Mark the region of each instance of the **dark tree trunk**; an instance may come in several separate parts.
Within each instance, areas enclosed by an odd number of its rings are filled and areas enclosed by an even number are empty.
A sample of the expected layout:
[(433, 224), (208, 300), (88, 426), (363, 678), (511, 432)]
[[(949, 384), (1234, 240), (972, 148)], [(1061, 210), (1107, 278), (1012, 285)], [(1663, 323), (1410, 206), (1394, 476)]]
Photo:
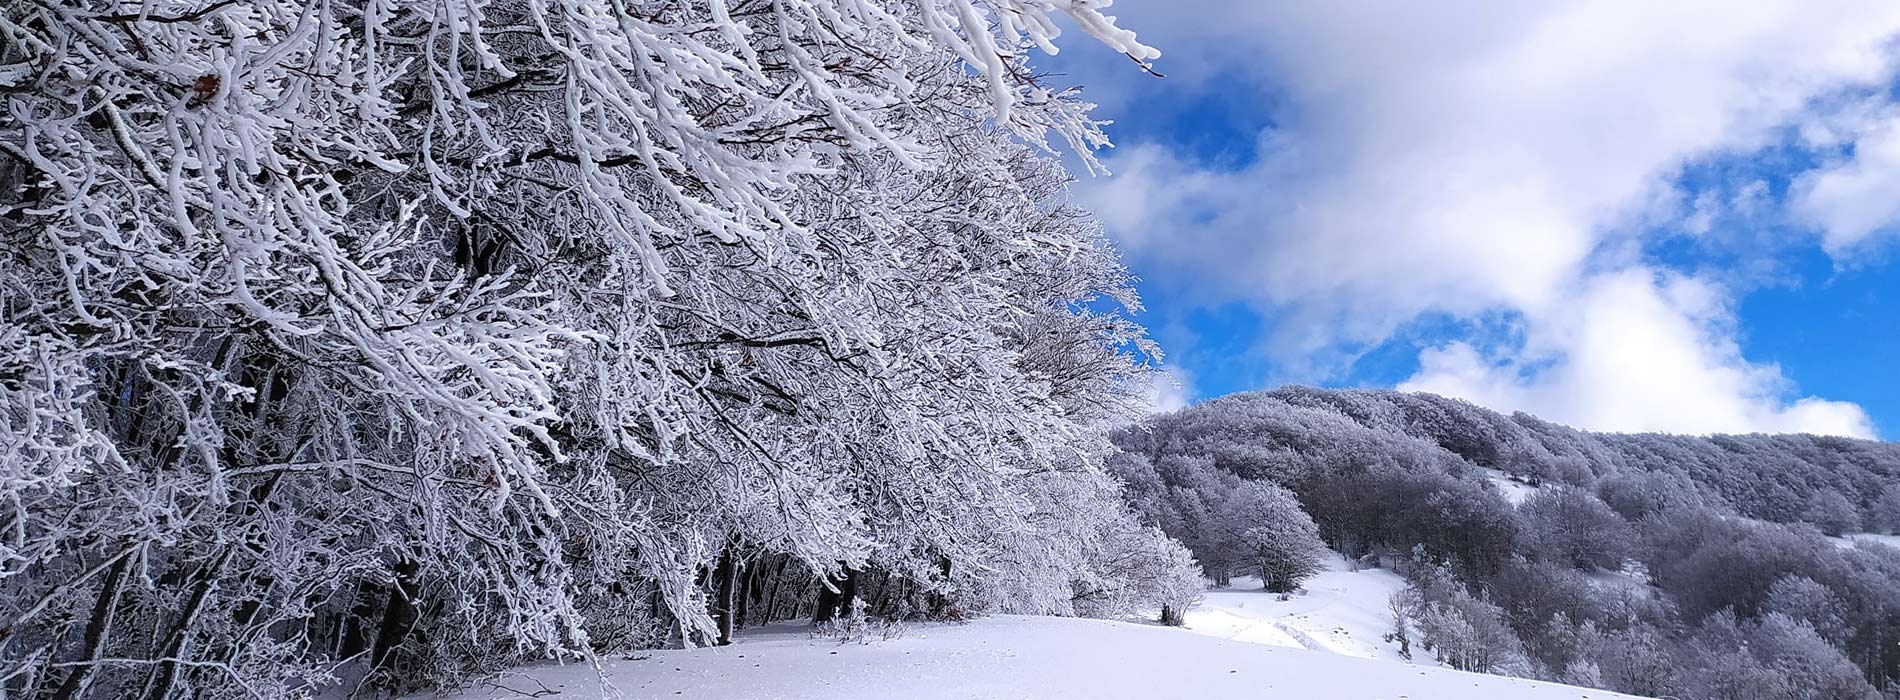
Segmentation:
[(736, 590), (737, 565), (735, 559), (735, 546), (729, 542), (722, 552), (715, 569), (714, 576), (717, 600), (713, 604), (717, 627), (716, 645), (723, 646), (731, 644), (735, 624), (736, 608), (738, 604)]
[(1180, 626), (1184, 625), (1184, 618), (1183, 611), (1172, 606), (1164, 605), (1161, 610), (1160, 621), (1164, 626)]
[(778, 618), (779, 593), (784, 580), (784, 572), (790, 562), (790, 558), (781, 556), (775, 571), (771, 576), (771, 582), (765, 598), (764, 613), (761, 623), (768, 623)]
[(418, 610), (415, 604), (419, 594), (416, 578), (418, 564), (414, 561), (405, 559), (395, 566), (396, 582), (391, 588), (371, 657), (371, 671), (382, 670), (387, 663), (390, 655), (407, 637), (414, 627), (418, 617)]
[(856, 572), (847, 566), (842, 568), (839, 573), (828, 577), (828, 585), (820, 585), (813, 614), (813, 623), (822, 623), (843, 617), (848, 617), (852, 614), (856, 595)]
[(67, 700), (84, 695), (89, 682), (89, 676), (94, 667), (91, 662), (98, 659), (111, 629), (116, 610), (124, 573), (131, 555), (129, 551), (117, 559), (109, 569), (85, 632), (83, 655), (79, 661), (84, 665), (76, 666), (53, 696), (53, 700)]
[(879, 588), (877, 602), (873, 609), (875, 614), (886, 619), (896, 618), (898, 605), (906, 593), (908, 588), (906, 579), (886, 573)]
[[(936, 619), (942, 619), (950, 615), (950, 604), (948, 599), (940, 592), (933, 591), (928, 597), (928, 608), (930, 617)], [(947, 557), (940, 557), (939, 562), (939, 570), (942, 578), (940, 590), (948, 587), (952, 570), (952, 561)]]
[(366, 579), (358, 583), (355, 605), (351, 608), (344, 626), (339, 654), (340, 658), (350, 659), (369, 650), (369, 641), (365, 624), (375, 612), (374, 597), (379, 590)]
[(198, 615), (211, 597), (213, 585), (232, 553), (231, 549), (226, 549), (217, 560), (201, 568), (193, 592), (173, 627), (169, 641), (162, 653), (162, 661), (155, 665), (152, 676), (148, 679), (151, 700), (166, 700), (177, 677), (179, 666), (176, 660), (182, 658), (191, 638), (190, 629), (195, 626)]
[(762, 560), (756, 559), (749, 566), (745, 566), (744, 587), (741, 594), (741, 599), (734, 626), (742, 630), (751, 624), (759, 624), (770, 621), (770, 609), (762, 612), (764, 620), (757, 619), (762, 615), (759, 611), (765, 595), (765, 583), (767, 576), (767, 569)]
[(843, 570), (844, 574), (840, 587), (840, 595), (839, 617), (853, 617), (857, 598), (857, 584), (859, 579), (858, 572), (847, 567)]

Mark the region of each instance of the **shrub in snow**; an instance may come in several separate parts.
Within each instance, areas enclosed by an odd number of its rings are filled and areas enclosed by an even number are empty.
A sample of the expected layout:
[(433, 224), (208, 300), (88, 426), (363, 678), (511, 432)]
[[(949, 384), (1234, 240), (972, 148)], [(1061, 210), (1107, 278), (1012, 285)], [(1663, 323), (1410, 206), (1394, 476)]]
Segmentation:
[(1156, 529), (1135, 527), (1131, 520), (1128, 527), (1104, 534), (1084, 571), (1086, 576), (1074, 578), (1072, 603), (1075, 615), (1108, 619), (1122, 618), (1141, 610), (1158, 611), (1163, 624), (1180, 625), (1184, 612), (1202, 599), (1203, 573), (1186, 548)]
[(1678, 670), (1668, 648), (1666, 635), (1656, 626), (1645, 623), (1636, 623), (1605, 632), (1594, 661), (1604, 682), (1603, 687), (1619, 692), (1646, 697), (1661, 697), (1672, 693), (1678, 686)]
[(1601, 687), (1605, 685), (1599, 668), (1594, 661), (1582, 659), (1563, 667), (1555, 677), (1557, 681), (1565, 684), (1588, 688)]
[(902, 620), (878, 617), (870, 615), (851, 615), (814, 624), (810, 633), (813, 638), (836, 640), (840, 644), (852, 643), (867, 644), (899, 638), (903, 636), (906, 626)]

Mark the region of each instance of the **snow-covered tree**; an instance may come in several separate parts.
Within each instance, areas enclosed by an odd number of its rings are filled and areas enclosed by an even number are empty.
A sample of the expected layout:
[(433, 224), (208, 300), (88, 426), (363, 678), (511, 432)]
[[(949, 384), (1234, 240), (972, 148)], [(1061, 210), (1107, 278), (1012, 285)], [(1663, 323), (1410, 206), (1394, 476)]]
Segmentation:
[(1598, 482), (1598, 496), (1619, 514), (1630, 520), (1637, 520), (1669, 509), (1705, 505), (1693, 481), (1685, 473), (1665, 471), (1638, 471), (1615, 474)]
[(1733, 698), (1740, 700), (1876, 700), (1882, 696), (1838, 649), (1832, 646), (1804, 622), (1775, 612), (1756, 620), (1741, 620), (1724, 611), (1702, 622), (1694, 634), (1692, 642), (1683, 647), (1681, 665), (1686, 671), (1683, 685), (1688, 697)]
[(1143, 611), (1153, 612), (1164, 625), (1177, 626), (1183, 624), (1185, 612), (1201, 600), (1203, 592), (1203, 573), (1186, 548), (1155, 528), (1132, 527), (1132, 521), (1125, 520), (1115, 523), (1098, 541), (1084, 575), (1073, 580), (1073, 611), (1079, 616), (1114, 619)]
[(1891, 534), (1900, 534), (1900, 484), (1891, 484), (1884, 489), (1875, 504), (1870, 519), (1870, 525), (1882, 533)]
[(1808, 500), (1806, 509), (1802, 512), (1802, 520), (1818, 527), (1828, 536), (1839, 536), (1847, 532), (1859, 531), (1861, 527), (1861, 516), (1859, 511), (1849, 499), (1838, 491), (1828, 489), (1815, 492)]
[(521, 659), (630, 643), (707, 643), (725, 635), (771, 564), (815, 582), (869, 569), (936, 590), (971, 572), (998, 571), (1011, 540), (1036, 532), (1038, 474), (1098, 474), (1100, 428), (1140, 409), (1146, 339), (1114, 306), (1135, 307), (1129, 280), (1092, 221), (1064, 201), (1065, 174), (1046, 144), (1066, 143), (1087, 167), (1104, 137), (1076, 94), (1043, 85), (1027, 57), (1056, 40), (1058, 15), (1143, 64), (1157, 55), (1089, 3), (994, 0), (712, 2), (451, 0), (51, 2), (0, 7), (0, 442), (0, 690), (25, 696), (292, 696), (366, 672), (384, 686), (444, 681)]
[(1584, 569), (1617, 570), (1631, 550), (1632, 536), (1629, 524), (1607, 505), (1586, 491), (1564, 487), (1549, 487), (1537, 491), (1518, 506), (1525, 548), (1534, 556)]
[(1851, 632), (1845, 603), (1825, 586), (1805, 576), (1791, 574), (1780, 579), (1770, 586), (1764, 608), (1767, 612), (1780, 614), (1803, 623), (1828, 640), (1837, 644), (1846, 641)]
[(1490, 602), (1473, 595), (1458, 581), (1450, 568), (1422, 558), (1413, 561), (1406, 588), (1392, 595), (1389, 607), (1394, 616), (1392, 637), (1409, 645), (1415, 642), (1442, 663), (1460, 670), (1526, 677), (1532, 673), (1522, 643), (1505, 622), (1504, 611)]
[(1327, 550), (1319, 536), (1317, 527), (1292, 494), (1284, 488), (1265, 482), (1254, 481), (1244, 484), (1227, 497), (1219, 515), (1229, 537), (1228, 548), (1233, 551), (1242, 571), (1259, 575), (1267, 591), (1281, 593), (1294, 591), (1302, 581), (1323, 570), (1323, 557)]

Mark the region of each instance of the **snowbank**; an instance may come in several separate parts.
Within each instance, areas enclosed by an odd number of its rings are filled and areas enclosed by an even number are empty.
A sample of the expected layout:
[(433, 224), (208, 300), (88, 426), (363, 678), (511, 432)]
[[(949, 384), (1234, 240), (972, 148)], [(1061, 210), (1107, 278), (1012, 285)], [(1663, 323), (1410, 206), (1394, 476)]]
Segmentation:
[(604, 674), (584, 665), (530, 667), (480, 687), (449, 694), (416, 696), (472, 700), (659, 698), (895, 700), (950, 700), (1084, 698), (1091, 700), (1231, 697), (1297, 700), (1385, 700), (1408, 699), (1489, 700), (1601, 699), (1624, 697), (1608, 692), (1214, 638), (1187, 631), (1133, 623), (1047, 617), (993, 616), (963, 625), (914, 625), (900, 638), (863, 645), (811, 639), (802, 626), (781, 626), (753, 632), (728, 648), (649, 652), (603, 662)]

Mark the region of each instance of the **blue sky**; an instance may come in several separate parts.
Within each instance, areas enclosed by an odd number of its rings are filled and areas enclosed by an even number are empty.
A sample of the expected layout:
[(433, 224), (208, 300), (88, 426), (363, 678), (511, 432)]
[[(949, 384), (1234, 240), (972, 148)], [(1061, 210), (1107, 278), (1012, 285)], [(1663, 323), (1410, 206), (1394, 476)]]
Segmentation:
[(1083, 86), (1119, 146), (1104, 157), (1116, 175), (1078, 182), (1077, 197), (1098, 211), (1137, 276), (1148, 308), (1142, 316), (1192, 400), (1290, 382), (1431, 390), (1594, 429), (1691, 432), (1796, 431), (1893, 437), (1900, 426), (1900, 103), (1895, 97), (1900, 8), (1889, 2), (1622, 3), (1549, 1), (1516, 4), (1254, 3), (1184, 0), (1117, 4), (1120, 22), (1163, 51), (1156, 80), (1074, 33), (1059, 56), (1041, 62), (1056, 83)]

